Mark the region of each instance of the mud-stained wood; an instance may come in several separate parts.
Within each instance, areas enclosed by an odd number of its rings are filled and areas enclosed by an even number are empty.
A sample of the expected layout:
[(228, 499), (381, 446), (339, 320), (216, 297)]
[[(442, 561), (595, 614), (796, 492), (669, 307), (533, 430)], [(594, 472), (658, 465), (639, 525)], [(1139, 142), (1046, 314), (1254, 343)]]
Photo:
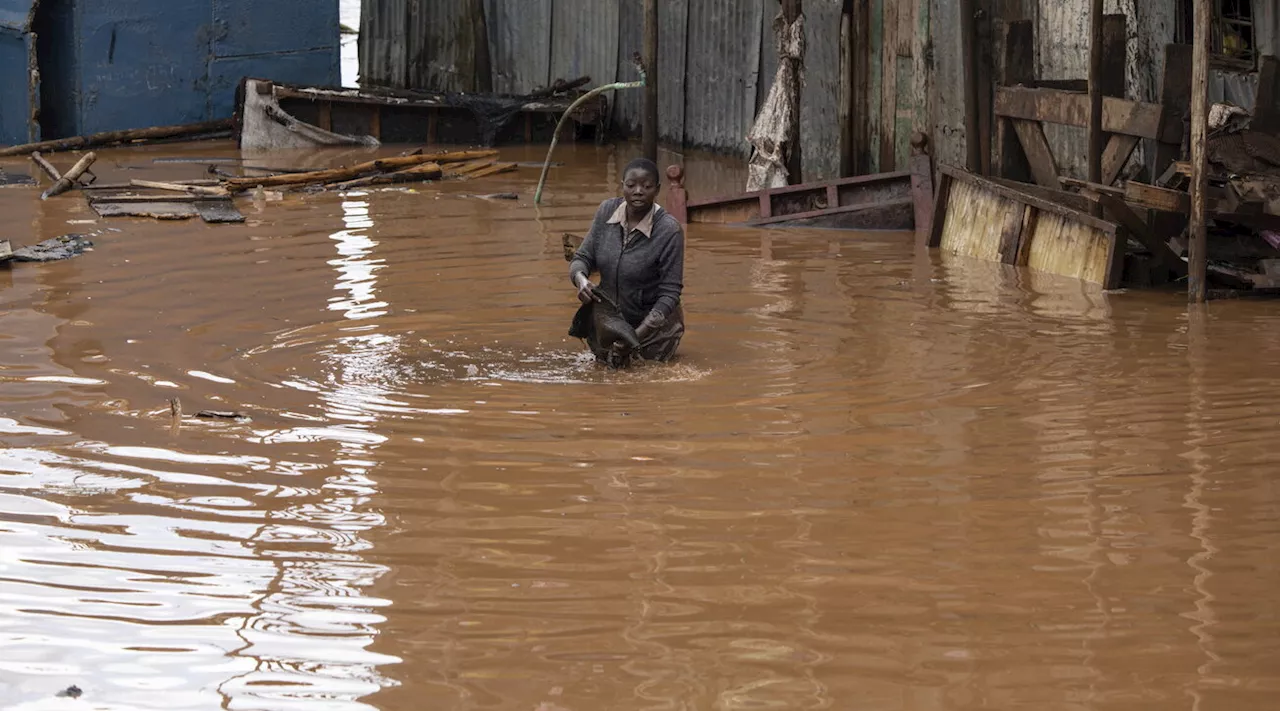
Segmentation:
[(1030, 243), (1027, 255), (1027, 266), (1032, 269), (1075, 278), (1108, 287), (1108, 278), (1112, 271), (1112, 247), (1115, 236), (1058, 214), (1040, 213), (1029, 237)]
[[(1010, 87), (1001, 87), (996, 90), (995, 109), (997, 116), (1045, 122), (1087, 128), (1089, 119), (1089, 101), (1087, 95), (1053, 90)], [(1102, 131), (1175, 142), (1181, 139), (1181, 127), (1162, 127), (1163, 108), (1159, 105), (1133, 101), (1116, 97), (1103, 97)]]
[(941, 244), (943, 229), (953, 186), (955, 181), (951, 174), (942, 171), (938, 177), (932, 213), (930, 220), (930, 228), (927, 246), (931, 248), (939, 248)]
[(1128, 181), (1125, 186), (1125, 200), (1142, 208), (1172, 212), (1186, 212), (1190, 210), (1191, 203), (1189, 195), (1184, 192), (1167, 189), (1134, 181)]
[(1023, 236), (1023, 228), (1027, 220), (1028, 213), (1032, 208), (1021, 205), (1021, 209), (1009, 211), (1001, 228), (999, 247), (999, 257), (1001, 262), (1008, 264), (1016, 264)]
[[(1035, 48), (1034, 26), (1031, 20), (1018, 20), (1001, 25), (1004, 51), (1001, 64), (998, 70), (998, 80), (1003, 87), (1029, 84), (1034, 80)], [(999, 177), (1026, 182), (1033, 179), (1031, 170), (1015, 129), (1012, 120), (1000, 116), (997, 120), (994, 165), (995, 174)]]
[(245, 222), (245, 217), (236, 207), (230, 199), (221, 200), (202, 200), (192, 203), (197, 213), (204, 222), (212, 224), (227, 223), (240, 223)]
[(898, 86), (897, 75), (898, 19), (899, 3), (892, 0), (887, 0), (883, 6), (882, 24), (881, 67), (880, 146), (879, 171), (888, 171), (896, 168), (896, 138)]
[(481, 168), (467, 175), (464, 179), (468, 180), (472, 180), (500, 173), (517, 170), (517, 164), (513, 162), (497, 162)]
[(940, 248), (958, 254), (995, 262), (1001, 261), (1002, 237), (1006, 226), (1015, 220), (1021, 224), (1023, 206), (1015, 201), (984, 190), (979, 185), (959, 180), (952, 187), (943, 227)]
[[(1192, 72), (1192, 49), (1190, 45), (1170, 44), (1165, 47), (1164, 64), (1160, 103), (1164, 110), (1162, 133), (1168, 134), (1175, 131), (1180, 137), (1183, 130), (1183, 115), (1189, 110), (1191, 91), (1190, 77)], [(1156, 144), (1154, 174), (1160, 175), (1171, 162), (1179, 160), (1183, 157), (1181, 139), (1176, 141)]]
[(193, 201), (175, 201), (159, 198), (149, 202), (135, 201), (94, 201), (89, 204), (100, 217), (146, 217), (163, 220), (184, 220), (197, 217), (199, 213)]
[(1125, 167), (1141, 139), (1135, 136), (1119, 135), (1112, 135), (1102, 156), (1102, 172), (1101, 185), (1113, 185)]
[(930, 156), (921, 154), (910, 157), (910, 165), (912, 177), (912, 196), (914, 211), (914, 226), (918, 246), (927, 247), (932, 230), (932, 222), (934, 202), (933, 179), (932, 166)]
[(1036, 183), (1042, 186), (1056, 190), (1061, 188), (1057, 167), (1042, 126), (1039, 122), (1018, 119), (1012, 122)]
[(1186, 263), (1176, 257), (1166, 243), (1160, 240), (1150, 228), (1124, 200), (1110, 194), (1100, 193), (1098, 199), (1108, 217), (1123, 225), (1130, 235), (1140, 241), (1158, 263), (1179, 276), (1186, 275)]

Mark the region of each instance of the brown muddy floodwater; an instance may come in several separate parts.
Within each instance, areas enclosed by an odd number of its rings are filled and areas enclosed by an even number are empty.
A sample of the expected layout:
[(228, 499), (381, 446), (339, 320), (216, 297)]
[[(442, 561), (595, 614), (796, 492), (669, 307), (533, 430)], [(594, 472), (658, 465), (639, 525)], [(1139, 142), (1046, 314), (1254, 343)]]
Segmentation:
[[(1190, 315), (1180, 294), (1102, 293), (1077, 282), (937, 255), (915, 256), (909, 235), (693, 227), (688, 233), (687, 334), (680, 363), (612, 374), (594, 366), (565, 331), (576, 305), (560, 247), (561, 232), (584, 229), (599, 201), (612, 195), (625, 150), (568, 146), (541, 209), (531, 203), (537, 170), (455, 184), (241, 202), (249, 224), (213, 226), (95, 218), (76, 194), (41, 203), (27, 187), (0, 190), (5, 235), (19, 244), (68, 232), (92, 232), (97, 250), (69, 262), (0, 268), (0, 705), (28, 709), (511, 709), (529, 711), (808, 709), (932, 711), (975, 709), (1256, 711), (1280, 709), (1280, 310), (1273, 302), (1222, 302)], [(202, 167), (151, 163), (154, 155), (229, 153), (206, 145), (103, 152), (100, 179), (194, 177)], [(742, 176), (731, 163), (689, 158), (693, 190), (730, 192)], [(243, 410), (250, 422), (197, 420), (199, 409)], [(517, 203), (468, 197), (466, 193), (520, 192)], [(168, 398), (179, 397), (188, 417), (171, 427)], [(85, 691), (78, 701), (53, 697), (71, 683)], [(543, 149), (515, 150), (507, 158), (538, 160)]]

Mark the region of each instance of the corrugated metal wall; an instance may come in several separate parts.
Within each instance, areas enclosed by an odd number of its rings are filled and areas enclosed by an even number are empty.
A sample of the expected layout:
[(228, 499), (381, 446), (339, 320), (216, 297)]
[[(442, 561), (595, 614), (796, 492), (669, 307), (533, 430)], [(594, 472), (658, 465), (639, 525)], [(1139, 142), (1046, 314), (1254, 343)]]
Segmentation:
[(551, 77), (571, 79), (590, 75), (593, 87), (615, 82), (618, 75), (619, 17), (619, 0), (553, 0), (551, 44)]
[(805, 84), (801, 102), (801, 145), (803, 160), (803, 178), (807, 181), (840, 177), (840, 132), (839, 109), (841, 70), (841, 36), (842, 0), (807, 0), (803, 6), (806, 22)]
[(747, 147), (745, 138), (754, 120), (760, 83), (761, 31), (765, 0), (689, 0), (688, 41), (689, 46), (686, 75), (685, 144), (689, 146), (744, 153)]
[(527, 94), (538, 88), (547, 86), (550, 80), (550, 48), (546, 38), (550, 38), (552, 22), (552, 0), (486, 0), (486, 18), (494, 92), (508, 94)]

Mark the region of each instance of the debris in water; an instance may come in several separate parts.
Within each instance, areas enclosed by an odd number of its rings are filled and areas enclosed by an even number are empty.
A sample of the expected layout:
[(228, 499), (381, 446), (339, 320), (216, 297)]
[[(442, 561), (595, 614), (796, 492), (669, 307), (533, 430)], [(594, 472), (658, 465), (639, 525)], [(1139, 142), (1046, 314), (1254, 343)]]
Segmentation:
[(0, 168), (0, 186), (32, 186), (36, 184), (36, 181), (27, 175), (8, 174)]
[(78, 234), (68, 234), (15, 250), (12, 256), (15, 261), (28, 262), (45, 262), (62, 260), (77, 256), (91, 249), (93, 244), (86, 235)]
[(60, 691), (56, 694), (56, 697), (65, 698), (73, 698), (71, 699), (79, 698), (83, 692), (77, 685), (72, 685)]
[(195, 416), (199, 418), (216, 419), (224, 419), (245, 420), (249, 419), (248, 415), (240, 412), (232, 411), (201, 410), (197, 412)]

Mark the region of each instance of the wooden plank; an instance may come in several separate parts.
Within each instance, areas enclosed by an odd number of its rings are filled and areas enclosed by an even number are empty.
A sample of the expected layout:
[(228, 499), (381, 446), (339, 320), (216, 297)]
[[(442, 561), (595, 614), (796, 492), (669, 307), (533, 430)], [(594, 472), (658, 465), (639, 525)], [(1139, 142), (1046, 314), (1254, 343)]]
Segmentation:
[(1111, 135), (1106, 148), (1102, 156), (1101, 171), (1101, 184), (1106, 185), (1114, 184), (1135, 150), (1140, 140), (1138, 137), (1119, 134)]
[(1013, 262), (1014, 266), (1028, 266), (1030, 258), (1031, 237), (1035, 232), (1040, 211), (1029, 207), (1024, 211), (1024, 220), (1018, 249)]
[(975, 0), (959, 0), (962, 73), (964, 85), (966, 160), (966, 167), (973, 173), (980, 172), (982, 163), (981, 154), (979, 107), (977, 43), (975, 21)]
[(1061, 186), (1056, 165), (1041, 124), (1037, 122), (1024, 120), (1014, 120), (1013, 124), (1020, 143), (1030, 166), (1031, 171), (1036, 183), (1044, 187), (1059, 190)]
[[(1002, 25), (1004, 51), (998, 75), (999, 84), (1006, 86), (1013, 86), (1030, 83), (1034, 78), (1035, 42), (1033, 23), (1029, 20), (1016, 20)], [(994, 174), (1003, 178), (1026, 182), (1033, 180), (1029, 164), (1011, 120), (1002, 117), (997, 120), (994, 165)]]
[(1185, 192), (1167, 189), (1134, 181), (1128, 181), (1125, 186), (1125, 200), (1146, 209), (1185, 213), (1190, 210), (1191, 204), (1189, 195)]
[(916, 25), (917, 13), (917, 0), (888, 0), (896, 9), (897, 28), (894, 34), (896, 45), (895, 51), (898, 57), (912, 57), (913, 44), (917, 29)]
[[(1191, 85), (1190, 80), (1193, 50), (1190, 45), (1178, 44), (1169, 44), (1165, 46), (1164, 59), (1164, 71), (1162, 81), (1160, 103), (1164, 111), (1164, 123), (1168, 129), (1161, 132), (1176, 130), (1180, 137), (1183, 130), (1183, 115), (1189, 111)], [(1154, 175), (1161, 175), (1170, 162), (1183, 159), (1181, 137), (1177, 141), (1166, 143), (1157, 143), (1155, 152)]]
[(1103, 0), (1091, 0), (1090, 21), (1090, 48), (1088, 68), (1089, 88), (1088, 92), (1090, 113), (1087, 129), (1087, 139), (1088, 143), (1087, 164), (1088, 181), (1102, 184), (1102, 160), (1105, 140), (1102, 127), (1103, 93), (1102, 89), (1103, 73)]
[(1132, 208), (1121, 199), (1112, 195), (1103, 193), (1098, 195), (1098, 200), (1108, 215), (1126, 229), (1128, 233), (1140, 241), (1158, 263), (1181, 276), (1186, 273), (1186, 264), (1174, 255), (1165, 242), (1161, 241)]
[(932, 230), (932, 222), (934, 201), (933, 180), (931, 159), (928, 155), (920, 154), (911, 157), (910, 162), (912, 177), (911, 182), (915, 221), (915, 232), (918, 246), (927, 248)]
[[(900, 211), (894, 208), (911, 208), (912, 202), (909, 198), (889, 201), (855, 205), (840, 206), (832, 208), (780, 215), (750, 221), (749, 224), (756, 226), (778, 225), (802, 220), (811, 221), (817, 218), (842, 216), (860, 213), (868, 213)], [(896, 222), (892, 224), (865, 224), (863, 229), (902, 229), (906, 225)], [(909, 215), (911, 211), (909, 209), (905, 211)]]
[(332, 131), (332, 101), (321, 101), (318, 108), (319, 110), (318, 126), (327, 131)]
[(866, 174), (872, 170), (871, 137), (871, 74), (870, 7), (868, 2), (856, 2), (853, 7), (852, 25), (854, 82), (852, 96), (852, 110), (851, 119), (853, 135), (852, 142), (854, 154), (853, 174)]
[(899, 3), (892, 0), (884, 2), (882, 21), (881, 72), (880, 145), (879, 168), (881, 172), (896, 169), (897, 83), (897, 34), (898, 28), (897, 15)]
[(370, 112), (370, 135), (380, 140), (382, 136), (382, 108), (379, 104), (371, 107)]
[[(996, 90), (995, 109), (997, 115), (1012, 118), (1038, 121), (1087, 128), (1089, 117), (1089, 103), (1087, 95), (1053, 90), (1012, 87), (1001, 87)], [(1107, 132), (1175, 142), (1181, 139), (1181, 128), (1162, 127), (1163, 108), (1159, 105), (1133, 101), (1116, 97), (1103, 97), (1102, 129)]]
[(1000, 259), (1002, 263), (1013, 265), (1017, 263), (1023, 235), (1023, 228), (1026, 223), (1028, 212), (1032, 210), (1030, 206), (1023, 205), (1021, 209), (1009, 213), (1001, 227), (1000, 240)]
[(938, 168), (940, 174), (957, 180), (975, 184), (1004, 197), (1030, 205), (1039, 210), (1069, 218), (1087, 226), (1109, 233), (1114, 233), (1117, 225), (1097, 218), (1084, 212), (1055, 202), (1040, 196), (1034, 195), (1007, 185), (969, 173), (950, 165), (942, 165)]
[(935, 194), (932, 215), (930, 219), (930, 228), (927, 246), (931, 248), (938, 248), (941, 243), (943, 230), (951, 193), (955, 180), (952, 174), (945, 171), (939, 171), (938, 182)]
[(1194, 0), (1194, 46), (1191, 99), (1191, 131), (1190, 140), (1192, 171), (1190, 191), (1190, 203), (1188, 296), (1191, 303), (1203, 303), (1206, 299), (1207, 253), (1206, 194), (1208, 183), (1207, 138), (1209, 59), (1209, 49), (1212, 15), (1211, 0)]
[(853, 117), (856, 110), (854, 102), (854, 88), (855, 78), (852, 7), (847, 5), (841, 16), (840, 37), (840, 65), (837, 107), (837, 113), (839, 144), (839, 175), (842, 177), (854, 174), (856, 169)]

